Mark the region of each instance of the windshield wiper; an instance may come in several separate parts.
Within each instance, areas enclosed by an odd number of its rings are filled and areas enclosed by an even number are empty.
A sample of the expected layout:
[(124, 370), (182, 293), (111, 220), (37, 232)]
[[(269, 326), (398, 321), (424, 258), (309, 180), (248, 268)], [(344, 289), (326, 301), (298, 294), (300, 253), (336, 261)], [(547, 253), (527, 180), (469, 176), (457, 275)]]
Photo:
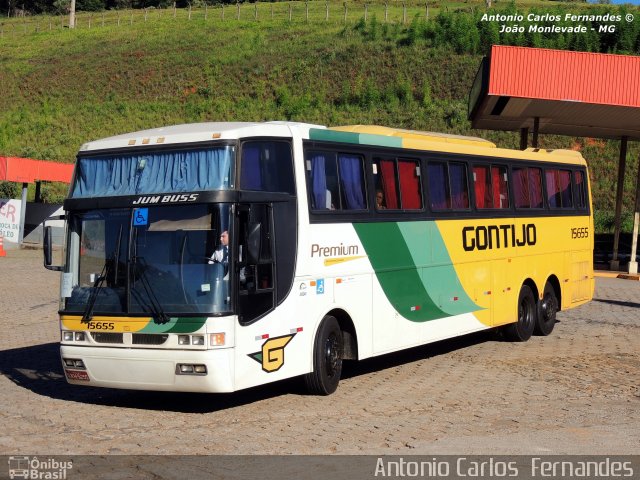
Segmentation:
[[(160, 303), (152, 288), (145, 271), (148, 265), (141, 265), (144, 261), (143, 257), (137, 257), (133, 257), (134, 272), (135, 276), (139, 278), (143, 288), (149, 300), (148, 305), (154, 318), (154, 323), (159, 324), (165, 324), (170, 321), (170, 317), (164, 312)], [(140, 297), (138, 301), (142, 304)], [(137, 296), (142, 297), (142, 294)]]
[(93, 289), (90, 295), (80, 323), (88, 324), (93, 317), (93, 310), (99, 293), (104, 286), (104, 282), (110, 274), (115, 263), (115, 282), (117, 282), (117, 264), (119, 261), (119, 254), (123, 228), (121, 224), (119, 231), (118, 238), (116, 244), (116, 248), (110, 258), (106, 260), (101, 272), (94, 282)]
[(101, 291), (105, 280), (110, 273), (113, 260), (113, 255), (112, 258), (106, 260), (102, 270), (98, 277), (95, 279), (91, 293), (87, 302), (87, 305), (83, 313), (81, 323), (88, 324), (93, 317), (93, 312), (94, 306), (100, 291)]

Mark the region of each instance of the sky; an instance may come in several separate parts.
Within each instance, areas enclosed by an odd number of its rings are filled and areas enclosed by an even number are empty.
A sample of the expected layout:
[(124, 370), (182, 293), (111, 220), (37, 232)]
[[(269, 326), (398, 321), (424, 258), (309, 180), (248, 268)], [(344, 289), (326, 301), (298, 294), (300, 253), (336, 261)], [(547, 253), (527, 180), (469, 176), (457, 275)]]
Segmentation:
[[(640, 5), (640, 0), (611, 0), (611, 3), (616, 4), (624, 4), (626, 3), (636, 5)], [(591, 4), (592, 3), (598, 3), (597, 0), (589, 0)]]

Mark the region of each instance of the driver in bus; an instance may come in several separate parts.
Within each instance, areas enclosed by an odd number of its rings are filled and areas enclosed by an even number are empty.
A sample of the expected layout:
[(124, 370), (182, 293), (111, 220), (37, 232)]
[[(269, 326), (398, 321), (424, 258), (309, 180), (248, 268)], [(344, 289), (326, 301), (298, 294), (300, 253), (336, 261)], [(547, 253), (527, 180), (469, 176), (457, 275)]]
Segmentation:
[(221, 233), (220, 238), (221, 243), (219, 248), (215, 250), (209, 261), (209, 264), (217, 263), (221, 263), (224, 267), (224, 274), (226, 279), (228, 272), (228, 263), (229, 253), (228, 249), (229, 239), (228, 231), (226, 230)]

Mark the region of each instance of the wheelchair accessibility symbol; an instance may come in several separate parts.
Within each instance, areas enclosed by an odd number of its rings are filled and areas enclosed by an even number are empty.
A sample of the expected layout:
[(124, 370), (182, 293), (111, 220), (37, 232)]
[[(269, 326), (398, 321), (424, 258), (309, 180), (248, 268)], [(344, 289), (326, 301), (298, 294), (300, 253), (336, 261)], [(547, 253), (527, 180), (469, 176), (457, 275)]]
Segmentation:
[(146, 226), (148, 223), (148, 208), (140, 208), (134, 209), (133, 216), (133, 226)]

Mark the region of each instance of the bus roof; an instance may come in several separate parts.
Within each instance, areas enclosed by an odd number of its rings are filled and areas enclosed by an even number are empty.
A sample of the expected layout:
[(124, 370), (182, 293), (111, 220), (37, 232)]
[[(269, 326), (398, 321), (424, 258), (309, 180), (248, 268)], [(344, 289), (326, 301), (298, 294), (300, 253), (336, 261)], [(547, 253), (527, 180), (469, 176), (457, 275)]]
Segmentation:
[(498, 148), (492, 142), (475, 137), (391, 128), (374, 125), (352, 125), (331, 127), (297, 122), (275, 121), (271, 122), (214, 122), (183, 124), (139, 131), (110, 137), (86, 143), (80, 149), (81, 153), (93, 151), (160, 145), (206, 142), (215, 140), (234, 139), (257, 136), (291, 137), (295, 129), (305, 138), (323, 141), (392, 147), (419, 150), (530, 160), (584, 165), (585, 161), (579, 152), (567, 150), (546, 150), (530, 148), (524, 151)]
[(349, 126), (329, 127), (330, 130), (360, 133), (389, 136), (425, 141), (463, 144), (487, 147), (488, 148), (496, 148), (495, 144), (487, 140), (477, 137), (466, 136), (433, 132), (391, 128), (382, 126), (372, 125), (347, 125)]
[(580, 152), (560, 149), (552, 150), (529, 148), (523, 151), (518, 150), (498, 148), (494, 143), (480, 138), (474, 137), (419, 131), (389, 128), (380, 126), (348, 125), (349, 126), (331, 127), (320, 130), (310, 129), (310, 139), (367, 145), (385, 146), (396, 148), (464, 154), (525, 160), (544, 161), (559, 163), (587, 165)]
[(145, 130), (117, 135), (86, 143), (79, 150), (83, 152), (111, 149), (129, 148), (141, 146), (207, 142), (213, 140), (228, 139), (235, 139), (253, 136), (291, 137), (293, 128), (297, 128), (305, 135), (310, 128), (323, 129), (327, 127), (296, 122), (214, 122), (183, 124)]

